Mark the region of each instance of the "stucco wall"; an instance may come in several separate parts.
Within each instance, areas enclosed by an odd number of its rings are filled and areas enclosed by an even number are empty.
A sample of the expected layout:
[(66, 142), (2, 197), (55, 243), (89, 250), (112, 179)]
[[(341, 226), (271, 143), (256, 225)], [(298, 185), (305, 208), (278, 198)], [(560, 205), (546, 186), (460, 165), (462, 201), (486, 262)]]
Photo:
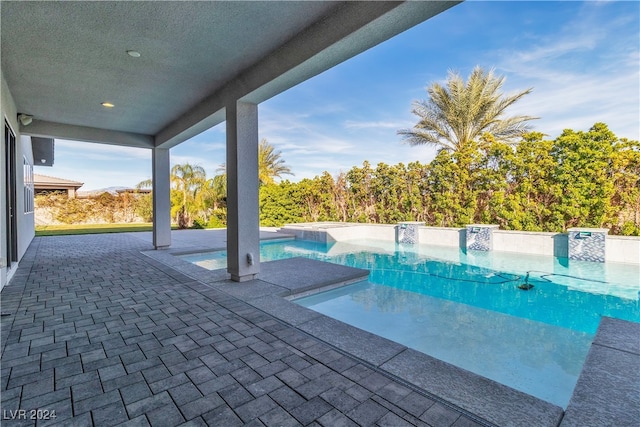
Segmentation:
[[(33, 163), (30, 138), (21, 138), (18, 123), (16, 106), (4, 76), (0, 69), (0, 117), (9, 124), (16, 136), (16, 152), (17, 204), (16, 208), (18, 244), (18, 262), (25, 253), (35, 234), (33, 213), (24, 214), (23, 169), (23, 155)], [(4, 126), (2, 126), (2, 145), (0, 149), (0, 207), (0, 253), (0, 290), (6, 285), (17, 268), (18, 263), (14, 263), (10, 272), (7, 268), (6, 237), (7, 233), (5, 207), (7, 202), (5, 190), (6, 186), (6, 166), (4, 132)]]
[(494, 246), (494, 250), (498, 250), (506, 252), (512, 252), (532, 254), (547, 255), (559, 257), (568, 257), (568, 250), (567, 235), (563, 233), (543, 232), (530, 232), (518, 231), (494, 230), (493, 240)]
[(640, 237), (614, 236), (607, 236), (605, 242), (605, 261), (623, 262), (626, 263), (640, 264)]
[(465, 229), (461, 228), (431, 227), (425, 227), (420, 228), (420, 244), (429, 244), (443, 246), (462, 248), (466, 247), (466, 242)]
[[(4, 133), (1, 138), (0, 151), (0, 290), (7, 282), (7, 258), (5, 241), (7, 232), (6, 227), (6, 216), (5, 207), (7, 202), (5, 190), (6, 186), (6, 166)], [(15, 129), (17, 128), (16, 111), (15, 104), (9, 91), (3, 75), (0, 68), (0, 117), (5, 120)], [(4, 132), (4, 125), (1, 130)]]

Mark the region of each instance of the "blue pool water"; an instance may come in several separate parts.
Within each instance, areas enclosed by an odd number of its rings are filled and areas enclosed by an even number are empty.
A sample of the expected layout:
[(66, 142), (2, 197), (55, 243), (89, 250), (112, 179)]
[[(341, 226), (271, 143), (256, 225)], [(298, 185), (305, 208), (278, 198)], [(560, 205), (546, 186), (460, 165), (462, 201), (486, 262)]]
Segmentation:
[[(379, 241), (341, 242), (331, 245), (305, 241), (292, 240), (262, 243), (260, 260), (267, 261), (299, 256), (367, 269), (371, 272), (368, 280), (295, 300), (299, 304), (371, 332), (563, 407), (567, 405), (601, 317), (606, 316), (640, 322), (640, 267), (628, 264), (595, 263), (574, 261), (559, 258), (495, 252), (465, 252), (452, 248), (416, 245), (408, 246)], [(226, 268), (226, 253), (220, 252), (182, 257), (206, 268)], [(533, 286), (528, 292), (517, 288), (525, 282)]]

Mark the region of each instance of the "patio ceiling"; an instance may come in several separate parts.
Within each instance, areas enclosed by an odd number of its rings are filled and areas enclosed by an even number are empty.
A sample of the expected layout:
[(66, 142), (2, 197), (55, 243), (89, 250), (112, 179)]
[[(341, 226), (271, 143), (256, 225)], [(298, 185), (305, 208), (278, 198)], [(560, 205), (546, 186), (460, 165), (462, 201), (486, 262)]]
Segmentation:
[[(259, 103), (453, 6), (458, 2), (347, 2), (325, 1), (205, 2), (108, 2), (45, 2), (1, 1), (1, 67), (18, 111), (34, 117), (29, 125), (21, 125), (21, 134), (143, 147), (169, 148), (223, 121), (225, 105), (236, 100)], [(129, 49), (140, 53), (139, 58), (127, 55)], [(114, 103), (114, 108), (102, 107), (103, 102)]]

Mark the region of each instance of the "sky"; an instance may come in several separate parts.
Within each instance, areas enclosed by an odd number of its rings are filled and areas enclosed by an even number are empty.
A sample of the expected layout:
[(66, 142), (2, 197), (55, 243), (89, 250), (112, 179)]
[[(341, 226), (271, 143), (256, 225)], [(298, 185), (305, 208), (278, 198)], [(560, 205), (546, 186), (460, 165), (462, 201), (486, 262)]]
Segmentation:
[[(476, 65), (506, 77), (503, 93), (512, 94), (532, 88), (531, 92), (507, 110), (507, 115), (526, 115), (540, 118), (530, 123), (534, 129), (556, 139), (564, 129), (587, 131), (595, 122), (605, 122), (618, 137), (640, 141), (640, 3), (635, 1), (566, 1), (562, 2), (466, 1), (407, 31), (259, 105), (259, 137), (268, 139), (295, 175), (283, 177), (294, 182), (328, 172), (334, 176), (368, 160), (374, 166), (381, 162), (391, 165), (416, 161), (427, 163), (435, 156), (435, 149), (423, 146), (411, 147), (396, 132), (414, 126), (418, 120), (411, 112), (413, 102), (426, 99), (426, 87), (435, 82), (445, 84), (449, 71), (457, 72), (466, 79)], [(35, 168), (35, 173), (84, 182), (81, 192), (114, 186), (131, 187), (151, 177), (151, 154), (149, 150), (97, 144), (78, 144), (71, 141), (55, 140), (55, 166)], [(212, 178), (225, 159), (225, 127), (224, 122), (171, 149), (171, 165), (187, 162), (203, 166)]]

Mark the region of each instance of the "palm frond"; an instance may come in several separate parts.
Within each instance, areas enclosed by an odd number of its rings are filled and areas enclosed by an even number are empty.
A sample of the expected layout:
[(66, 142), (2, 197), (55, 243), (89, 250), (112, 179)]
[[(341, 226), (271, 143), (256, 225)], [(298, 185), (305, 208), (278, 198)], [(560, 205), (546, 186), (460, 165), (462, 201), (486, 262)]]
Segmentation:
[(412, 112), (420, 119), (413, 129), (402, 129), (397, 132), (409, 145), (430, 145), (442, 149), (454, 151), (471, 142), (479, 140), (484, 133), (489, 133), (499, 140), (510, 143), (532, 129), (527, 122), (537, 118), (529, 116), (520, 116), (504, 117), (505, 110), (531, 91), (530, 89), (506, 97), (501, 91), (505, 78), (494, 74), (494, 70), (485, 71), (479, 67), (475, 67), (466, 81), (456, 72), (450, 70), (445, 86), (435, 82), (427, 88), (428, 100), (414, 102)]

